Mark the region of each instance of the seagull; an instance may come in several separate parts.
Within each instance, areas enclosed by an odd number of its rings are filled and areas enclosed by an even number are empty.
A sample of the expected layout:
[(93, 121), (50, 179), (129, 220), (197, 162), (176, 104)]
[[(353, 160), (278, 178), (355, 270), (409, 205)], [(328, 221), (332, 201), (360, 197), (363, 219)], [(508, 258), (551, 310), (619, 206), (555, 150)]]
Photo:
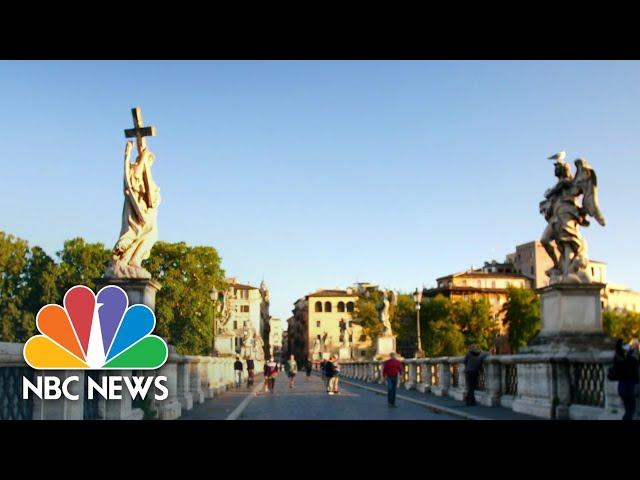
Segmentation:
[(547, 158), (550, 160), (555, 160), (559, 162), (563, 162), (566, 156), (566, 151), (563, 150)]

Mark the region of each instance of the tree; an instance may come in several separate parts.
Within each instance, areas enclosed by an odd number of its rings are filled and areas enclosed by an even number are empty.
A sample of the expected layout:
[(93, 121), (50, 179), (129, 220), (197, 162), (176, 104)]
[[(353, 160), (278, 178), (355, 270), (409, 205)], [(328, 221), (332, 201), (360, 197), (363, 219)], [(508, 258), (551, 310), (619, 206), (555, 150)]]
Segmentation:
[(459, 327), (465, 339), (465, 345), (468, 347), (475, 345), (482, 350), (488, 350), (492, 347), (494, 338), (499, 332), (499, 328), (496, 324), (491, 315), (491, 308), (487, 298), (483, 298), (467, 300), (460, 300), (452, 302), (452, 315), (456, 323)]
[(426, 356), (432, 357), (445, 356), (455, 356), (464, 354), (465, 344), (465, 340), (459, 326), (455, 321), (453, 313), (453, 308), (451, 300), (441, 295), (437, 296), (422, 303), (420, 314), (422, 343)]
[(507, 300), (503, 306), (502, 311), (505, 314), (503, 322), (507, 327), (510, 346), (514, 351), (521, 347), (526, 346), (531, 339), (540, 331), (540, 304), (538, 296), (533, 290), (527, 288), (507, 287)]
[(26, 267), (26, 291), (25, 308), (34, 315), (45, 305), (53, 303), (61, 303), (62, 292), (58, 288), (59, 267), (51, 257), (38, 246), (34, 246), (31, 250)]
[(29, 247), (26, 241), (0, 231), (0, 340), (10, 342), (24, 342), (32, 335), (35, 328), (35, 316), (24, 308), (27, 281), (26, 276), (26, 270)]
[(381, 300), (382, 296), (382, 293), (378, 291), (374, 291), (359, 297), (356, 303), (354, 314), (354, 319), (357, 319), (357, 323), (361, 326), (364, 334), (371, 338), (375, 338), (381, 334), (383, 330), (383, 327), (379, 319), (376, 307)]
[(216, 250), (211, 247), (189, 247), (183, 242), (176, 243), (158, 242), (153, 247), (150, 258), (142, 264), (162, 286), (156, 297), (156, 333), (175, 346), (178, 353), (196, 355), (209, 355), (213, 345), (213, 333), (214, 311), (211, 292), (214, 287), (220, 290), (225, 289), (224, 273), (220, 265), (220, 259)]
[(605, 310), (603, 313), (603, 329), (605, 334), (612, 337), (623, 339), (623, 341), (627, 342), (640, 336), (640, 314), (635, 312)]
[(63, 250), (56, 252), (60, 260), (57, 285), (60, 294), (64, 295), (68, 289), (76, 285), (85, 285), (95, 292), (111, 258), (111, 251), (105, 247), (103, 243), (87, 243), (81, 236), (64, 242)]

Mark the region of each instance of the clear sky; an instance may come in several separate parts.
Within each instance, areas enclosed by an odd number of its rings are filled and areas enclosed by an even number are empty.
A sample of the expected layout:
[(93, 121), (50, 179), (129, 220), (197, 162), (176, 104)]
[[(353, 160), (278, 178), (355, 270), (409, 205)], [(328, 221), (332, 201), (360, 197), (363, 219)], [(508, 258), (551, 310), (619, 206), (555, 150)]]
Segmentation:
[(544, 191), (554, 183), (553, 165), (546, 157), (564, 148), (570, 159), (585, 156), (598, 173), (601, 206), (608, 223), (604, 229), (595, 223), (584, 231), (591, 257), (608, 263), (609, 280), (640, 290), (638, 186), (640, 175), (640, 64), (636, 62), (409, 62), (401, 61), (117, 62), (9, 62), (0, 62), (0, 228), (54, 254), (66, 239), (78, 236), (112, 246), (118, 236), (123, 198), (122, 187), (123, 129), (131, 127), (130, 107), (140, 105), (146, 123), (157, 125), (158, 136), (148, 142), (157, 157), (153, 172), (164, 199), (159, 210), (160, 239), (217, 247), (228, 275), (257, 286), (263, 277), (271, 289), (272, 315), (286, 320), (296, 299), (320, 287), (344, 287), (356, 281), (368, 281), (405, 291), (434, 284), (435, 278), (494, 259), (501, 260), (519, 244), (538, 238), (546, 225), (537, 210)]

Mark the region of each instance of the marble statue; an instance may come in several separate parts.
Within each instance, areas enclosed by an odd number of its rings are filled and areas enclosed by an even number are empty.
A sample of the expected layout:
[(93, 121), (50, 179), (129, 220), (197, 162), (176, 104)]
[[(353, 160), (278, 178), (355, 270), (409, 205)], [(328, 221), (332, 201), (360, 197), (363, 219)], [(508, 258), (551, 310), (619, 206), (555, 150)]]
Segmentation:
[(113, 256), (106, 273), (106, 277), (129, 278), (151, 278), (149, 272), (141, 266), (142, 261), (149, 258), (150, 252), (158, 238), (157, 215), (158, 207), (161, 200), (159, 187), (155, 183), (152, 176), (151, 170), (156, 157), (146, 145), (145, 136), (155, 136), (155, 127), (143, 127), (141, 114), (139, 107), (132, 110), (134, 121), (134, 128), (125, 131), (126, 137), (137, 137), (137, 156), (134, 163), (130, 163), (130, 156), (133, 145), (132, 141), (128, 141), (125, 148), (124, 163), (124, 203), (120, 236), (113, 249)]
[(313, 350), (314, 355), (322, 353), (321, 352), (321, 343), (320, 336), (317, 336), (314, 341)]
[(340, 340), (342, 343), (343, 348), (349, 348), (350, 344), (349, 342), (349, 338), (352, 333), (351, 329), (349, 329), (346, 322), (342, 319), (340, 321)]
[(390, 320), (391, 316), (391, 309), (394, 308), (397, 302), (397, 295), (392, 289), (387, 291), (382, 291), (382, 298), (380, 303), (376, 307), (379, 319), (383, 326), (383, 331), (381, 336), (392, 336), (393, 334)]
[(592, 216), (600, 225), (605, 226), (605, 219), (599, 206), (596, 174), (584, 158), (575, 159), (576, 175), (572, 175), (570, 166), (564, 159), (566, 154), (561, 152), (548, 158), (555, 161), (555, 175), (558, 179), (557, 183), (545, 192), (545, 199), (539, 204), (540, 212), (548, 223), (542, 235), (541, 243), (553, 262), (553, 267), (546, 272), (550, 279), (550, 284), (559, 283), (591, 283), (591, 277), (588, 268), (587, 244), (580, 231), (580, 226), (588, 227), (590, 223), (587, 217)]
[(253, 329), (253, 341), (254, 347), (253, 358), (260, 361), (264, 359), (264, 342), (261, 336)]

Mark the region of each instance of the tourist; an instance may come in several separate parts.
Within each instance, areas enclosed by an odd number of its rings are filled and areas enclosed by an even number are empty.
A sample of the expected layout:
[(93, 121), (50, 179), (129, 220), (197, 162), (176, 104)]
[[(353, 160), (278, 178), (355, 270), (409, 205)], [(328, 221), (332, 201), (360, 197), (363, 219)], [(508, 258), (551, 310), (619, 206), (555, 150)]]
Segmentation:
[(384, 380), (386, 380), (388, 393), (388, 405), (391, 407), (396, 408), (396, 393), (399, 377), (403, 372), (404, 368), (402, 362), (398, 360), (396, 352), (392, 352), (389, 359), (384, 362), (383, 365), (382, 375)]
[(295, 359), (294, 355), (291, 355), (290, 358), (287, 363), (287, 367), (289, 380), (289, 388), (293, 388), (295, 383), (295, 379), (297, 371), (297, 363)]
[(306, 377), (310, 377), (312, 369), (312, 364), (310, 360), (308, 358), (305, 365), (306, 375)]
[(476, 405), (475, 392), (478, 382), (479, 374), (484, 358), (487, 354), (479, 350), (476, 345), (471, 345), (470, 349), (464, 358), (465, 372), (465, 376), (467, 388), (467, 394), (465, 398), (465, 402), (467, 406), (472, 406)]
[(337, 361), (337, 356), (333, 355), (326, 364), (326, 373), (328, 380), (327, 387), (327, 391), (329, 395), (339, 394), (338, 381), (339, 383), (339, 365)]
[(254, 382), (254, 372), (255, 366), (254, 361), (250, 356), (246, 361), (248, 374), (247, 383), (247, 387), (253, 386)]
[(269, 361), (265, 363), (264, 372), (265, 379), (264, 388), (265, 393), (268, 391), (274, 394), (275, 380), (278, 374), (278, 365), (272, 356)]
[(242, 361), (241, 361), (239, 355), (237, 358), (236, 356), (236, 361), (234, 362), (235, 380), (236, 388), (240, 388), (242, 383), (243, 365)]
[(627, 345), (623, 345), (623, 340), (619, 339), (616, 341), (613, 363), (608, 376), (609, 380), (618, 380), (618, 393), (622, 400), (625, 410), (622, 420), (628, 421), (632, 420), (636, 409), (636, 403), (635, 392), (639, 378), (638, 369), (637, 344)]

